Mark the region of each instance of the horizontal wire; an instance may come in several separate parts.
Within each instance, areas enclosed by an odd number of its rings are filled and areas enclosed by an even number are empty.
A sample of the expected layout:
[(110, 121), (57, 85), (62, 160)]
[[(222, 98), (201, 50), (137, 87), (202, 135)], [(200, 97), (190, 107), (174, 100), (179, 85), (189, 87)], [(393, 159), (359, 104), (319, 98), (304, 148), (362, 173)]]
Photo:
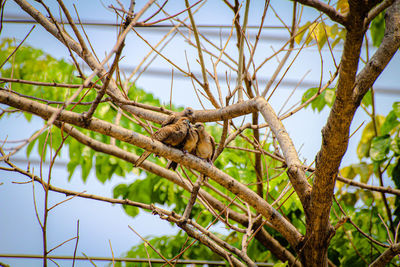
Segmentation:
[[(165, 263), (164, 259), (146, 258), (123, 258), (115, 257), (117, 258), (105, 257), (95, 257), (75, 256), (77, 257), (69, 256), (54, 256), (48, 255), (46, 258), (56, 260), (84, 260), (103, 261), (126, 262), (144, 262), (161, 263)], [(173, 261), (174, 263), (181, 264), (196, 264), (203, 265), (205, 264), (210, 265), (220, 265), (225, 266), (227, 262), (223, 261), (219, 261), (197, 260), (188, 260), (178, 259)], [(33, 255), (11, 254), (0, 254), (0, 258), (15, 258), (38, 259), (43, 259), (43, 255)], [(256, 262), (255, 264), (258, 266), (274, 266), (274, 264), (272, 263)]]

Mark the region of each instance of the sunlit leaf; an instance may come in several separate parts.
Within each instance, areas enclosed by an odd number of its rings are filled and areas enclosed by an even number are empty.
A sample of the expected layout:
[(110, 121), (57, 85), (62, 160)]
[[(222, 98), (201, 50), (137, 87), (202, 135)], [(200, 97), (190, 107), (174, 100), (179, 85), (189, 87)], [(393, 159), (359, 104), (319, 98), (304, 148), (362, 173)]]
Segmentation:
[(393, 110), (395, 114), (397, 117), (398, 118), (400, 118), (400, 102), (394, 102), (392, 106), (393, 108)]
[(34, 140), (30, 142), (27, 146), (26, 153), (27, 157), (29, 157), (34, 146), (37, 140), (38, 139), (34, 139)]
[(335, 90), (330, 88), (328, 88), (325, 90), (324, 99), (325, 100), (327, 105), (330, 107), (332, 107), (333, 104), (336, 97)]
[(315, 30), (315, 35), (314, 37), (318, 43), (318, 48), (321, 49), (322, 49), (327, 40), (326, 29), (325, 30), (325, 25), (322, 21), (320, 24), (319, 22)]
[(347, 13), (349, 10), (349, 5), (347, 0), (338, 0), (336, 7), (336, 9), (342, 13), (343, 14)]
[(364, 95), (364, 96), (362, 100), (362, 104), (363, 104), (368, 107), (371, 106), (372, 102), (372, 94), (370, 90)]
[(295, 42), (299, 45), (302, 40), (304, 35), (307, 31), (308, 28), (310, 24), (310, 22), (307, 22), (307, 23), (298, 29), (298, 33), (299, 33), (295, 38)]
[[(373, 122), (369, 122), (365, 127), (362, 133), (362, 135), (359, 143), (357, 147), (357, 154), (360, 160), (361, 159), (365, 157), (369, 157), (369, 155), (371, 143), (372, 138), (376, 135), (374, 126)], [(379, 115), (377, 116), (376, 117), (376, 122), (378, 129), (382, 124), (385, 119), (385, 117)]]
[(370, 154), (371, 160), (379, 162), (385, 160), (390, 148), (390, 142), (391, 140), (389, 135), (384, 135), (386, 136), (381, 136), (373, 138), (371, 143)]
[(396, 156), (399, 156), (400, 154), (400, 139), (399, 137), (395, 137), (395, 138), (391, 140), (391, 142), (390, 146), (391, 150), (395, 153)]
[(330, 26), (325, 25), (325, 28), (326, 26), (328, 36), (333, 39), (335, 38), (339, 31), (338, 30), (338, 24), (332, 24), (334, 25)]
[(356, 173), (352, 165), (348, 166), (347, 166), (341, 169), (341, 171), (340, 171), (342, 176), (348, 179), (353, 179), (356, 175)]

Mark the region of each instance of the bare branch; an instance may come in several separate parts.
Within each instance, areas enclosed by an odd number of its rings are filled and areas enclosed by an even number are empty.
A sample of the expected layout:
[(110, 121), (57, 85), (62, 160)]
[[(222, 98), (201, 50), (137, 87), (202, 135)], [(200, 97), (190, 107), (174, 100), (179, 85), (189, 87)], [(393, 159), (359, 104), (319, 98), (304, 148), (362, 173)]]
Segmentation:
[(207, 77), (206, 68), (204, 62), (201, 45), (198, 32), (197, 29), (191, 10), (191, 8), (189, 8), (189, 4), (188, 0), (185, 0), (186, 8), (187, 6), (188, 15), (190, 19), (192, 27), (196, 42), (196, 46), (197, 48), (202, 72), (203, 82), (202, 86), (208, 97), (210, 101), (214, 106), (216, 108), (220, 108), (220, 106), (211, 92), (209, 87), (209, 83)]
[(153, 246), (152, 246), (150, 242), (149, 242), (138, 233), (130, 226), (128, 226), (129, 228), (130, 229), (137, 235), (141, 238), (143, 242), (144, 242), (154, 250), (163, 260), (171, 266), (174, 266), (171, 262), (164, 257), (161, 252), (160, 252)]
[[(248, 203), (269, 220), (276, 229), (295, 247), (301, 238), (301, 234), (295, 228), (264, 200), (251, 190), (233, 178), (206, 162), (192, 155), (186, 155), (181, 151), (167, 146), (157, 141), (115, 125), (93, 118), (88, 125), (83, 122), (80, 115), (66, 110), (60, 112), (58, 120), (89, 129), (135, 145), (169, 159), (196, 170), (206, 175), (228, 189)], [(53, 108), (30, 100), (24, 99), (18, 96), (12, 95), (0, 89), (0, 102), (38, 115), (46, 119), (50, 118), (57, 111)]]
[(295, 1), (300, 3), (314, 8), (324, 13), (328, 16), (334, 21), (339, 23), (345, 26), (348, 22), (347, 20), (347, 16), (344, 15), (339, 12), (333, 7), (325, 3), (318, 0), (295, 0)]
[(202, 174), (196, 181), (192, 188), (191, 195), (188, 203), (185, 209), (184, 213), (182, 217), (178, 223), (178, 225), (183, 223), (184, 224), (186, 223), (190, 216), (190, 214), (195, 203), (200, 187), (202, 184), (205, 178), (204, 174), (203, 176)]
[(7, 57), (1, 65), (0, 63), (0, 70), (4, 65), (5, 64), (6, 64), (9, 59), (14, 55), (27, 38), (31, 33), (35, 27), (35, 24), (30, 30), (26, 36), (24, 38), (18, 45)]
[[(282, 58), (270, 79), (268, 81), (261, 95), (265, 97), (269, 90), (272, 85), (276, 79), (284, 65), (288, 59), (290, 55), (293, 50), (295, 40), (294, 37), (296, 36), (297, 32), (296, 27), (297, 29), (296, 17), (296, 13), (297, 11), (296, 6), (296, 2), (294, 2), (293, 10), (292, 15), (292, 27), (290, 32), (289, 47), (283, 58)], [(304, 42), (303, 47), (305, 44)]]
[(263, 116), (265, 120), (268, 124), (278, 140), (286, 161), (286, 163), (288, 166), (288, 173), (290, 180), (300, 199), (306, 211), (309, 204), (309, 199), (311, 191), (311, 187), (307, 180), (307, 178), (303, 169), (297, 153), (295, 149), (294, 145), (284, 127), (282, 123), (278, 118), (273, 110), (266, 100), (261, 97), (257, 98), (258, 104), (258, 108), (260, 112)]
[(238, 47), (239, 51), (238, 70), (237, 84), (235, 90), (236, 91), (237, 89), (238, 93), (238, 102), (242, 102), (243, 100), (243, 84), (242, 86), (243, 79), (244, 63), (245, 65), (244, 58), (244, 43), (248, 18), (250, 0), (246, 0), (245, 12), (244, 16), (243, 25), (242, 27), (238, 27), (239, 31), (238, 32), (239, 35), (237, 36), (239, 45)]
[(400, 19), (400, 2), (396, 0), (386, 11), (385, 26), (385, 33), (382, 42), (375, 53), (357, 76), (355, 87), (353, 93), (353, 97), (356, 104), (359, 105), (363, 97), (372, 86), (376, 80), (383, 71), (399, 48), (400, 46), (400, 30), (398, 26)]
[(395, 243), (397, 244), (392, 245), (387, 249), (385, 250), (383, 254), (382, 254), (373, 262), (368, 266), (372, 267), (383, 267), (390, 263), (390, 262), (395, 256), (400, 254), (400, 243)]
[(370, 11), (364, 21), (364, 27), (366, 28), (372, 20), (387, 8), (393, 4), (394, 0), (385, 0), (380, 3), (380, 4), (376, 6), (371, 10)]

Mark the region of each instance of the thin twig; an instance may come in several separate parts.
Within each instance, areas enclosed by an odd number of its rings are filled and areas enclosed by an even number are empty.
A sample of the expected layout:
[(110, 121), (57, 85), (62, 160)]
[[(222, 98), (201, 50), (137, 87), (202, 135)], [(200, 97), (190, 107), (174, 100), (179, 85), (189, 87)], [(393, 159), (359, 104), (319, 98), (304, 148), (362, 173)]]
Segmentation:
[(79, 220), (77, 220), (77, 228), (76, 241), (74, 251), (73, 258), (72, 267), (74, 267), (75, 262), (76, 258), (76, 253), (78, 245), (79, 239)]
[(390, 247), (391, 246), (382, 243), (374, 239), (370, 236), (361, 230), (351, 219), (346, 213), (340, 204), (337, 200), (335, 196), (334, 195), (334, 199), (339, 208), (343, 214), (344, 216), (349, 218), (348, 221), (349, 222), (357, 229), (357, 231), (368, 239), (375, 244), (386, 248)]
[(143, 241), (155, 251), (163, 260), (171, 266), (174, 266), (171, 262), (164, 257), (152, 244), (151, 246), (151, 243), (144, 238), (130, 226), (128, 226), (130, 230), (131, 229), (137, 236), (139, 236), (142, 240)]
[(192, 14), (191, 9), (189, 6), (188, 0), (184, 0), (187, 8), (189, 18), (191, 22), (193, 32), (196, 42), (200, 64), (202, 72), (203, 81), (202, 86), (208, 97), (211, 103), (212, 103), (215, 108), (220, 108), (220, 106), (211, 92), (209, 87), (209, 83), (207, 77), (206, 68), (204, 62), (199, 36), (195, 22)]
[(32, 26), (32, 27), (28, 33), (24, 38), (19, 44), (8, 56), (0, 66), (0, 68), (1, 70), (5, 63), (10, 59), (8, 58), (10, 58), (15, 54), (20, 47), (31, 33), (35, 27), (37, 25)]

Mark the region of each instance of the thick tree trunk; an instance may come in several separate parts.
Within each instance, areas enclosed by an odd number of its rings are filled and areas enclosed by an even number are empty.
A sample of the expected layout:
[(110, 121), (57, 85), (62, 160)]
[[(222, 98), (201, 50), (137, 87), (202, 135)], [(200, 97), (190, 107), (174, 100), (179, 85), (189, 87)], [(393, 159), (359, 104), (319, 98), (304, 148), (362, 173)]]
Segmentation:
[(400, 1), (396, 1), (386, 12), (386, 26), (385, 35), (382, 44), (360, 73), (356, 76), (360, 53), (365, 31), (368, 26), (365, 22), (369, 11), (374, 6), (374, 2), (370, 2), (368, 7), (360, 2), (350, 2), (350, 13), (346, 17), (346, 24), (347, 32), (341, 64), (335, 102), (333, 106), (326, 125), (322, 131), (322, 143), (321, 148), (316, 158), (316, 165), (315, 176), (311, 196), (309, 212), (306, 212), (307, 227), (305, 237), (302, 243), (298, 248), (300, 252), (302, 262), (304, 266), (328, 266), (328, 248), (335, 231), (329, 220), (334, 186), (342, 158), (347, 149), (350, 125), (363, 97), (389, 62), (400, 46), (398, 21), (400, 6)]

